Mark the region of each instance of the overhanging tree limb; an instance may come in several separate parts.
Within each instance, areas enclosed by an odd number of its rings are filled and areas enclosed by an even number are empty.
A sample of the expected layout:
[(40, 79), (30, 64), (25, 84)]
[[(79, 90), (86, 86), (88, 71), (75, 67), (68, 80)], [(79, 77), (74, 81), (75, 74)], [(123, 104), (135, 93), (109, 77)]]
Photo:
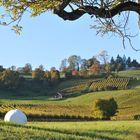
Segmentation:
[[(23, 16), (26, 11), (29, 12), (32, 17), (34, 17), (51, 10), (54, 14), (58, 15), (61, 19), (73, 21), (78, 19), (84, 15), (87, 14), (91, 16), (92, 17), (96, 17), (95, 23), (96, 24), (91, 27), (97, 30), (97, 34), (100, 33), (102, 37), (106, 33), (110, 32), (122, 38), (124, 49), (125, 47), (125, 40), (127, 40), (132, 47), (130, 38), (134, 36), (136, 36), (130, 34), (127, 29), (128, 29), (128, 24), (129, 14), (126, 14), (128, 11), (138, 13), (136, 14), (140, 15), (140, 5), (139, 0), (86, 0), (0, 0), (0, 8), (4, 9), (4, 13), (0, 14), (0, 24), (3, 25), (7, 25), (11, 24), (13, 30), (20, 34), (22, 27), (19, 25), (21, 20)], [(114, 17), (117, 15), (121, 15), (122, 16)], [(140, 25), (140, 21), (139, 19), (139, 23)], [(126, 15), (128, 16), (123, 16)]]
[(97, 17), (104, 18), (111, 18), (120, 13), (126, 11), (133, 11), (139, 14), (140, 16), (140, 4), (136, 3), (137, 2), (127, 1), (129, 2), (121, 3), (109, 9), (97, 7), (98, 6), (82, 6), (78, 8), (77, 9), (70, 12), (65, 11), (64, 8), (66, 7), (58, 9), (54, 9), (54, 13), (65, 20), (75, 20), (79, 18), (85, 14), (94, 15)]

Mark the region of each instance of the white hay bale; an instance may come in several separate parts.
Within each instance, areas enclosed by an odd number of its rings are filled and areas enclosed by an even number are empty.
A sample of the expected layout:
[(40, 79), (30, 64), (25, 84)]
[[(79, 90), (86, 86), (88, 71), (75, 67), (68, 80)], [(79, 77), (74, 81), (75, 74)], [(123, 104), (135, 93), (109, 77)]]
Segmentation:
[(9, 110), (11, 111), (7, 112), (4, 118), (5, 123), (6, 122), (9, 122), (17, 124), (26, 124), (27, 122), (27, 118), (25, 114), (21, 111), (17, 109), (13, 110)]

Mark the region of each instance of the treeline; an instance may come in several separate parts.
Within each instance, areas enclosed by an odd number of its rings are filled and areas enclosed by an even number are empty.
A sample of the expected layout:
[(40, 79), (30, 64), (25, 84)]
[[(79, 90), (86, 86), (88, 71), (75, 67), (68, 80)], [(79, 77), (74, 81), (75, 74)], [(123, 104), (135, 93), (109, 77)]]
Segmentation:
[(1, 69), (0, 74), (0, 89), (9, 90), (9, 89), (12, 90), (30, 90), (34, 91), (47, 90), (51, 87), (56, 85), (59, 82), (60, 78), (60, 74), (58, 70), (52, 68), (50, 71), (45, 71), (40, 67), (32, 71), (27, 71), (27, 70), (23, 72), (23, 71), (21, 72), (17, 70), (9, 69), (11, 68), (5, 69)]
[(73, 55), (61, 61), (60, 69), (58, 70), (54, 67), (53, 67), (49, 70), (45, 70), (44, 66), (42, 65), (41, 65), (33, 70), (31, 64), (27, 63), (24, 67), (16, 68), (16, 66), (12, 66), (9, 68), (3, 68), (3, 66), (0, 66), (0, 88), (3, 89), (25, 89), (29, 90), (38, 91), (44, 89), (46, 90), (52, 87), (57, 85), (60, 81), (64, 79), (75, 78), (86, 78), (107, 77), (114, 71), (119, 72), (117, 71), (135, 68), (140, 68), (140, 64), (134, 58), (132, 61), (130, 57), (126, 58), (125, 56), (121, 57), (119, 54), (116, 58), (112, 57), (109, 61), (108, 55), (106, 51), (102, 51), (100, 54), (89, 59), (83, 59), (79, 56), (75, 55)]
[(97, 75), (106, 74), (107, 76), (113, 72), (114, 71), (118, 72), (119, 71), (131, 69), (136, 69), (140, 68), (140, 64), (134, 59), (129, 58), (131, 57), (126, 58), (125, 54), (122, 58), (119, 54), (116, 58), (112, 57), (109, 61), (109, 57), (107, 52), (106, 51), (102, 51), (100, 54), (95, 57), (95, 56), (89, 59), (83, 59), (79, 56), (73, 55), (71, 56), (67, 59), (62, 60), (60, 68), (61, 72), (67, 77), (72, 75), (73, 76), (90, 77)]
[(115, 70), (118, 71), (130, 69), (132, 69), (135, 68), (133, 69), (140, 68), (140, 66), (139, 62), (135, 59), (131, 60), (131, 58), (130, 57), (126, 58), (125, 54), (122, 58), (119, 54), (116, 58), (115, 60), (114, 57), (112, 57), (109, 63), (112, 67), (112, 70), (115, 71)]

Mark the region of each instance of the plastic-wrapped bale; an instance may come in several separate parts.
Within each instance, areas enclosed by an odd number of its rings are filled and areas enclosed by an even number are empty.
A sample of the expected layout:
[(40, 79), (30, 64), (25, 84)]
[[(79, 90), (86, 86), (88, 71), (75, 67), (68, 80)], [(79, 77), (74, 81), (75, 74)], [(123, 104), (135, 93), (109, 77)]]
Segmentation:
[(25, 114), (21, 111), (17, 109), (13, 110), (9, 110), (11, 111), (7, 112), (4, 118), (5, 123), (6, 122), (9, 122), (17, 124), (26, 124), (27, 122), (27, 118)]

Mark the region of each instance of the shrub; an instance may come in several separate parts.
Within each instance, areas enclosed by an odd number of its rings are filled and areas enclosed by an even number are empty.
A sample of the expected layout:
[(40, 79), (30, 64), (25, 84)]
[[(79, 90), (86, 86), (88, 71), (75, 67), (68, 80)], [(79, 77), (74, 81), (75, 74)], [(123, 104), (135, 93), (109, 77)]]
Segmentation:
[(135, 116), (134, 114), (134, 120), (140, 120), (140, 114), (136, 114)]
[(108, 99), (99, 99), (95, 100), (94, 104), (93, 105), (93, 115), (95, 118), (104, 119), (110, 119), (111, 116), (114, 116), (117, 111), (118, 106), (115, 100), (113, 99), (115, 98), (112, 98)]
[(116, 90), (119, 89), (115, 86), (107, 86), (106, 85), (105, 90)]

